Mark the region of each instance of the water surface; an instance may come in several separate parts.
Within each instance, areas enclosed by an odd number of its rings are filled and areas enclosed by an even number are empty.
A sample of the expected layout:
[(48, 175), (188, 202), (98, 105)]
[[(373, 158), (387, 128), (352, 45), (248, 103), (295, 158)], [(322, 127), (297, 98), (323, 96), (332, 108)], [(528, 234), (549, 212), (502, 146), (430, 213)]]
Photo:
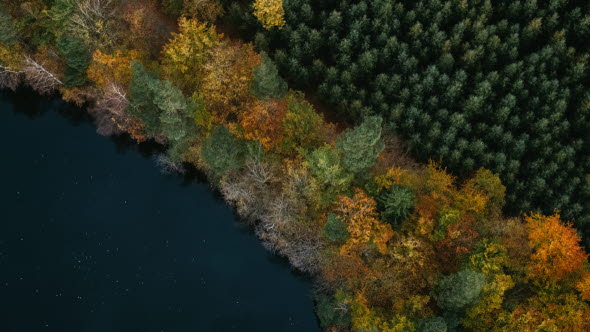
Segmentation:
[(48, 331), (62, 332), (241, 331), (319, 331), (313, 311), (309, 282), (291, 272), (286, 264), (263, 249), (256, 238), (236, 222), (232, 211), (200, 181), (164, 174), (156, 167), (150, 154), (159, 147), (147, 145), (137, 146), (125, 139), (110, 139), (97, 135), (85, 113), (58, 100), (38, 97), (29, 92), (9, 93), (0, 91), (0, 141), (2, 145), (0, 197), (0, 330), (4, 332), (25, 332)]

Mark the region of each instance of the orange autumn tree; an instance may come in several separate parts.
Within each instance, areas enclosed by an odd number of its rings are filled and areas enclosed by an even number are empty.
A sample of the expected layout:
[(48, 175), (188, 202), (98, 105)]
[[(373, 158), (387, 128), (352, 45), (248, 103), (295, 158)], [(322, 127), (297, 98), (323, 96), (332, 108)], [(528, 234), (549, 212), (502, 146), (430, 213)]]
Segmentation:
[(528, 278), (539, 281), (551, 283), (561, 281), (569, 277), (576, 272), (580, 272), (583, 268), (588, 256), (580, 245), (581, 238), (572, 227), (561, 222), (559, 213), (551, 216), (544, 216), (537, 213), (533, 213), (525, 217), (526, 226), (528, 231), (528, 239), (533, 252), (530, 257), (530, 261), (527, 267), (527, 272)]
[(579, 282), (576, 284), (576, 288), (580, 293), (580, 295), (583, 300), (590, 301), (590, 272), (586, 271)]
[(269, 150), (281, 143), (282, 127), (281, 127), (286, 110), (286, 106), (285, 102), (280, 100), (260, 101), (257, 100), (252, 106), (240, 113), (240, 122), (246, 139), (259, 141), (266, 150)]
[(93, 60), (87, 71), (87, 77), (99, 87), (104, 89), (108, 83), (117, 83), (123, 86), (128, 86), (133, 76), (130, 65), (131, 61), (138, 59), (139, 53), (134, 50), (127, 52), (123, 52), (119, 50), (112, 54), (104, 53), (97, 49), (93, 55)]
[[(166, 41), (169, 35), (169, 31), (170, 27), (164, 22), (165, 18), (159, 12), (158, 1), (152, 0), (145, 0), (143, 1), (120, 1), (121, 6), (118, 11), (126, 29), (125, 33), (122, 33), (124, 43), (129, 45), (133, 48), (140, 51), (140, 53), (156, 57), (161, 47)], [(100, 1), (88, 1), (96, 4), (100, 4)]]
[(344, 222), (350, 235), (345, 244), (341, 247), (340, 252), (343, 255), (348, 255), (353, 250), (370, 243), (374, 244), (379, 252), (384, 253), (387, 247), (387, 242), (393, 237), (393, 231), (390, 225), (380, 222), (377, 218), (376, 202), (361, 189), (355, 188), (353, 197), (339, 196), (338, 202), (334, 202), (336, 206), (335, 210), (339, 216)]

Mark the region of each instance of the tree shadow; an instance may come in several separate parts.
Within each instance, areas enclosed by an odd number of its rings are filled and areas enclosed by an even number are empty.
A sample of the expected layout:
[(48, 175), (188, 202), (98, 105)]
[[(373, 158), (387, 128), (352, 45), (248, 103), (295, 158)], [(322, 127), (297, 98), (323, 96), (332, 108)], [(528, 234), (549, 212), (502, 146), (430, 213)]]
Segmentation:
[(22, 86), (13, 91), (6, 89), (0, 90), (0, 98), (7, 100), (13, 105), (12, 110), (15, 113), (22, 114), (29, 119), (36, 119), (41, 117), (50, 111), (54, 111), (67, 120), (72, 125), (77, 126), (84, 124), (93, 124), (94, 120), (84, 109), (63, 101), (59, 95), (55, 93), (48, 95), (41, 95), (37, 93), (30, 88)]
[(57, 97), (53, 96), (40, 96), (30, 89), (24, 87), (20, 87), (15, 91), (4, 89), (0, 89), (0, 99), (5, 100), (9, 100), (14, 107), (12, 107), (12, 112), (25, 115), (28, 119), (35, 119), (40, 117), (47, 113), (50, 108), (46, 105), (53, 103)]

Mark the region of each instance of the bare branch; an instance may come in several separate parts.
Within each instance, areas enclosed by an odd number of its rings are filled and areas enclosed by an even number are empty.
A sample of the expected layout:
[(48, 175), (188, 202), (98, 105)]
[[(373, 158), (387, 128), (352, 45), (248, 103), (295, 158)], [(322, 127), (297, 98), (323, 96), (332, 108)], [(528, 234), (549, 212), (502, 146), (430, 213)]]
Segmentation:
[(11, 70), (10, 67), (0, 65), (0, 88), (8, 88), (14, 91), (20, 83), (22, 78), (22, 71)]
[(260, 184), (264, 184), (268, 183), (274, 179), (275, 171), (275, 167), (271, 164), (264, 160), (262, 147), (259, 145), (255, 145), (257, 146), (252, 147), (250, 153), (250, 157), (248, 161), (245, 165), (249, 175), (252, 179)]
[(83, 30), (95, 33), (101, 33), (101, 25), (109, 19), (114, 16), (114, 10), (111, 6), (113, 2), (112, 0), (88, 0), (79, 2), (76, 14), (72, 17), (71, 22), (73, 23)]
[(41, 64), (37, 62), (30, 57), (25, 55), (23, 70), (25, 77), (26, 82), (36, 91), (42, 94), (46, 94), (50, 93), (57, 88), (63, 84), (57, 77), (49, 71)]
[(124, 132), (129, 125), (131, 119), (130, 115), (126, 112), (130, 104), (129, 100), (127, 99), (125, 91), (121, 86), (116, 83), (111, 82), (104, 93), (97, 100), (95, 105), (88, 111), (94, 116), (97, 127), (97, 132), (102, 135), (107, 136)]

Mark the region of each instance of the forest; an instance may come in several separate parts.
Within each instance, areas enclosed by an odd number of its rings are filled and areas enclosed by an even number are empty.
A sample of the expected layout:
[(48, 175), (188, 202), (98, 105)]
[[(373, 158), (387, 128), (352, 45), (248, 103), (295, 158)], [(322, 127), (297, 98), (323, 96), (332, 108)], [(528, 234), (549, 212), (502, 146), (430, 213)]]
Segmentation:
[(251, 11), (242, 10), (250, 4), (233, 1), (230, 14), (246, 38), (254, 41), (258, 48), (269, 52), (283, 75), (298, 88), (317, 91), (320, 97), (344, 117), (356, 122), (365, 115), (382, 115), (386, 125), (404, 138), (416, 158), (423, 161), (434, 160), (444, 165), (455, 174), (465, 177), (481, 166), (498, 173), (507, 188), (505, 211), (513, 215), (532, 210), (550, 213), (557, 209), (567, 218), (573, 220), (588, 238), (590, 230), (590, 186), (586, 175), (590, 173), (588, 112), (590, 105), (588, 63), (590, 39), (590, 3), (586, 1), (488, 0), (451, 1), (437, 0), (392, 1), (388, 0), (345, 1), (284, 0), (285, 22), (283, 28), (267, 30), (259, 25)]
[(168, 147), (162, 164), (178, 173), (191, 166), (201, 171), (245, 223), (249, 224), (267, 249), (286, 258), (294, 268), (313, 278), (315, 307), (319, 324), (325, 331), (590, 331), (590, 266), (584, 244), (590, 244), (590, 144), (588, 48), (590, 40), (590, 3), (561, 0), (536, 1), (434, 0), (405, 1), (291, 0), (0, 0), (0, 87), (13, 90), (25, 85), (41, 94), (60, 94), (63, 99), (88, 109), (101, 135), (128, 135), (138, 142), (154, 141)]

